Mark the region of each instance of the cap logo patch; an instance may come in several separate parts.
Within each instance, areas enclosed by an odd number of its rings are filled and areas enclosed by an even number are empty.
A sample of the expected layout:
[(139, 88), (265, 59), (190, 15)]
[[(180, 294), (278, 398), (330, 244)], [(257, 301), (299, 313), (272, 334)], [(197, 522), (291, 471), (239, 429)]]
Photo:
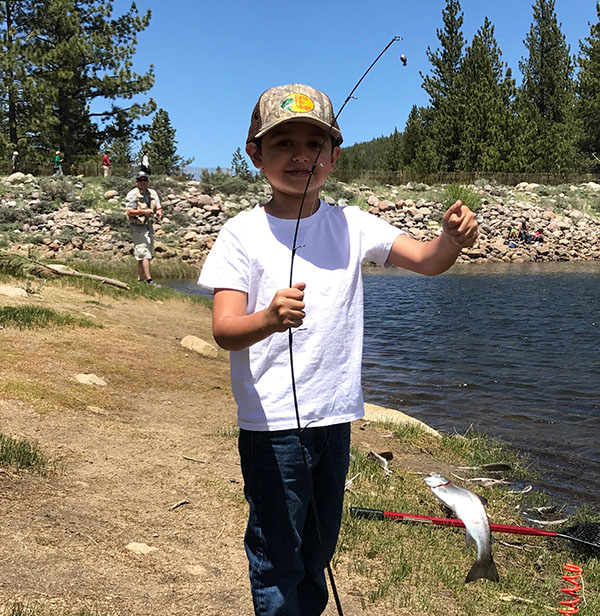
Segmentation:
[(280, 105), (282, 109), (298, 113), (304, 113), (312, 111), (314, 108), (314, 103), (310, 97), (300, 93), (292, 93), (282, 100), (281, 105)]

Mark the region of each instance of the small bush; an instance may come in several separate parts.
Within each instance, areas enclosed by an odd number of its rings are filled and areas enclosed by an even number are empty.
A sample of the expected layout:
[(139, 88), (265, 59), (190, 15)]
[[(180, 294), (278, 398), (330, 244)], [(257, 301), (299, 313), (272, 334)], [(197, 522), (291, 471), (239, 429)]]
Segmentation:
[(25, 439), (16, 439), (0, 433), (0, 465), (12, 467), (17, 470), (26, 469), (36, 470), (42, 472), (46, 469), (48, 462), (46, 458), (37, 445), (31, 443)]
[(31, 212), (39, 215), (52, 213), (58, 210), (60, 206), (56, 201), (42, 200), (41, 201), (35, 202), (30, 205)]
[(44, 241), (48, 236), (46, 233), (38, 232), (29, 235), (27, 239), (28, 243), (38, 246), (43, 245)]
[(111, 228), (111, 230), (116, 231), (122, 235), (129, 234), (129, 226), (126, 215), (124, 211), (120, 212), (110, 212), (110, 213), (101, 215), (99, 218), (104, 226), (107, 226)]
[(0, 231), (12, 230), (16, 228), (21, 228), (23, 223), (30, 223), (32, 218), (32, 213), (30, 209), (25, 207), (0, 207)]
[(202, 170), (200, 180), (201, 178), (203, 193), (212, 194), (218, 191), (227, 195), (238, 194), (243, 194), (247, 192), (255, 180), (254, 175), (248, 178), (244, 178), (240, 176), (233, 176), (228, 173), (224, 172), (221, 168), (217, 167), (215, 171), (211, 172), (206, 169)]
[[(174, 211), (169, 214), (169, 218), (170, 222), (175, 224), (176, 229), (184, 228), (192, 225), (193, 221), (192, 217), (185, 211)], [(163, 224), (163, 229), (165, 226)]]
[(61, 177), (55, 178), (43, 178), (40, 182), (40, 187), (44, 194), (52, 201), (69, 202), (74, 201), (76, 192), (74, 186), (67, 178)]
[(82, 209), (97, 209), (102, 208), (107, 204), (103, 194), (107, 191), (98, 183), (86, 183), (80, 193), (81, 200), (75, 201), (82, 206)]
[(346, 185), (342, 183), (330, 180), (327, 180), (323, 187), (322, 193), (326, 195), (331, 197), (336, 200), (343, 199), (350, 201), (355, 199), (357, 192), (353, 190)]
[(75, 212), (82, 212), (86, 210), (89, 206), (88, 201), (82, 198), (78, 198), (69, 204), (69, 210)]
[(123, 177), (115, 176), (111, 176), (107, 178), (101, 178), (99, 185), (104, 193), (109, 190), (114, 190), (118, 191), (120, 195), (124, 195), (130, 190), (135, 187), (135, 180)]
[(63, 245), (70, 244), (74, 237), (81, 237), (84, 241), (89, 238), (89, 234), (82, 232), (78, 229), (73, 227), (65, 227), (61, 228), (60, 233), (56, 239)]
[(459, 200), (473, 211), (475, 211), (479, 209), (481, 205), (480, 196), (467, 186), (455, 184), (449, 184), (441, 196), (441, 201), (446, 208), (449, 207)]
[[(168, 176), (160, 175), (150, 175), (149, 187), (156, 191), (161, 199), (165, 198), (167, 194), (174, 192), (179, 192), (181, 189), (181, 185), (175, 179)], [(135, 182), (129, 188), (130, 191), (134, 186)], [(186, 178), (182, 178), (181, 181), (185, 182)]]

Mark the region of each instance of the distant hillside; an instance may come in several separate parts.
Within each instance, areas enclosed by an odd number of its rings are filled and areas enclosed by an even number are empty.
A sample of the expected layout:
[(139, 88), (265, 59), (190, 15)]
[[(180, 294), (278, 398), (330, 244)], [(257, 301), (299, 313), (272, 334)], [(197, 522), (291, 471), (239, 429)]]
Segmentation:
[(380, 170), (385, 168), (386, 157), (391, 138), (391, 135), (378, 137), (366, 142), (357, 143), (347, 147), (342, 147), (342, 153), (336, 167), (341, 170), (351, 169), (372, 170)]

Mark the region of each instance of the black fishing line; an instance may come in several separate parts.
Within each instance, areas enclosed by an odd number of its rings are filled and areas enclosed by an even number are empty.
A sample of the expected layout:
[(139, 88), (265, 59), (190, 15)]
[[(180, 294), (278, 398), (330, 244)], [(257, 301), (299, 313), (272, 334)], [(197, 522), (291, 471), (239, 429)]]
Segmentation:
[[(288, 332), (291, 380), (299, 444), (308, 481), (310, 503), (319, 543), (322, 553), (323, 561), (327, 570), (331, 588), (339, 615), (343, 616), (342, 608), (330, 563), (327, 556), (322, 535), (322, 531), (315, 499), (312, 478), (304, 446), (303, 431), (300, 420), (293, 360), (293, 333), (291, 327)], [(308, 190), (319, 158), (325, 145), (329, 140), (332, 130), (344, 108), (366, 76), (393, 43), (403, 39), (399, 36), (395, 36), (380, 53), (363, 74), (352, 89), (330, 125), (326, 135), (321, 144), (312, 164), (300, 204), (293, 238), (290, 271), (289, 288), (293, 286), (293, 275), (294, 261), (297, 249), (297, 240), (302, 212)], [(407, 63), (404, 54), (401, 59), (404, 67)]]

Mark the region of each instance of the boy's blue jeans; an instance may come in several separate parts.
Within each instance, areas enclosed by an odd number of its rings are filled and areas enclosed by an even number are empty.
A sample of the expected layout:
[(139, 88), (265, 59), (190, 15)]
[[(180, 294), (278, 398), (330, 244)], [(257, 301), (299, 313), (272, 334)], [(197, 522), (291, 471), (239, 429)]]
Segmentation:
[[(239, 448), (245, 485), (245, 495), (250, 507), (245, 542), (255, 614), (263, 616), (315, 616), (323, 613), (327, 603), (328, 595), (324, 571), (326, 565), (316, 530), (310, 501), (308, 480), (296, 429), (279, 431), (263, 432), (240, 430)], [(303, 438), (308, 464), (312, 477), (314, 493), (327, 561), (333, 556), (341, 524), (344, 484), (349, 462), (350, 423), (303, 429)]]

